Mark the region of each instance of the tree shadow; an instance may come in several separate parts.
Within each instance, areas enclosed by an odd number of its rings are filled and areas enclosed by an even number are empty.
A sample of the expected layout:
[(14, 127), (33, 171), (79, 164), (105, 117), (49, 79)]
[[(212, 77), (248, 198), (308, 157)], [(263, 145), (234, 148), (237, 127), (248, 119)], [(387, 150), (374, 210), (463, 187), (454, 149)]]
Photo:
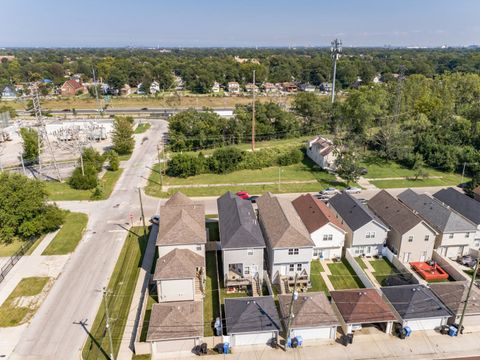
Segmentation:
[(78, 325), (80, 325), (87, 334), (90, 340), (90, 345), (89, 352), (91, 351), (93, 346), (95, 345), (96, 347), (105, 358), (105, 359), (109, 360), (111, 358), (110, 357), (106, 350), (102, 348), (101, 343), (98, 342), (95, 338), (88, 330), (86, 326), (87, 322), (87, 320), (81, 320), (78, 322), (73, 322), (73, 324)]

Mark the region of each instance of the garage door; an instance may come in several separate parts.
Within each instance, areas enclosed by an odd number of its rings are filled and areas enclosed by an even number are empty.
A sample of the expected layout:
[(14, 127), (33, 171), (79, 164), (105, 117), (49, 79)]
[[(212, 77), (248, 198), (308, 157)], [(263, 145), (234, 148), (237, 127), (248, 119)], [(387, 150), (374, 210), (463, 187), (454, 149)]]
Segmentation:
[(192, 350), (195, 346), (195, 339), (186, 339), (182, 340), (162, 341), (153, 343), (154, 353), (152, 357), (154, 359), (162, 359), (166, 357), (172, 357), (173, 355), (176, 357), (188, 355), (192, 355)]
[(275, 335), (275, 333), (269, 332), (264, 333), (244, 334), (235, 334), (230, 337), (231, 342), (231, 346), (256, 345), (264, 345), (269, 344), (271, 340)]
[(292, 332), (292, 337), (301, 336), (304, 340), (325, 339), (330, 339), (331, 335), (331, 328), (329, 327), (327, 328), (323, 328), (301, 329), (293, 329)]
[(404, 325), (404, 326), (408, 326), (414, 331), (428, 330), (432, 330), (442, 325), (442, 319), (435, 318), (437, 319), (430, 319), (411, 321), (407, 321)]

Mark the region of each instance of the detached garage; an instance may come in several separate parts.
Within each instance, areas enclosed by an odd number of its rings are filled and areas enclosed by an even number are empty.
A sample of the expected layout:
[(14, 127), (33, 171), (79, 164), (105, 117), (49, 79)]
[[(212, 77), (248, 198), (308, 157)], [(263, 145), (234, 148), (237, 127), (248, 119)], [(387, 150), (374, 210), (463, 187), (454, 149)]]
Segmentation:
[(401, 325), (404, 327), (408, 326), (412, 331), (433, 330), (447, 324), (448, 318), (451, 317), (451, 313), (441, 301), (435, 295), (432, 290), (423, 285), (404, 285), (400, 286), (382, 287), (382, 291), (400, 317)]
[(225, 310), (227, 334), (230, 338), (229, 342), (232, 347), (247, 345), (270, 345), (273, 339), (277, 340), (281, 325), (274, 301), (272, 297), (259, 297), (237, 298), (225, 299)]
[[(302, 337), (304, 341), (313, 340), (326, 340), (335, 339), (337, 328), (339, 322), (326, 296), (323, 292), (311, 292), (313, 293), (302, 294), (294, 301), (293, 308), (293, 317), (290, 337), (293, 338), (298, 336)], [(281, 295), (278, 297), (282, 319), (285, 329), (287, 325), (289, 316), (290, 306), (292, 299), (292, 295)]]

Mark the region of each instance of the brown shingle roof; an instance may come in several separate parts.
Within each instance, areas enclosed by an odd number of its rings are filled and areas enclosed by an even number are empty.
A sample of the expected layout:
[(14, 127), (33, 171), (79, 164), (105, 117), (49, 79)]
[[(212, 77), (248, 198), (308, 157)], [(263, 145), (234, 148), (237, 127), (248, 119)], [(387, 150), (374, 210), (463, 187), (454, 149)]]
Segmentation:
[(291, 202), (286, 199), (281, 199), (272, 195), (267, 192), (257, 200), (259, 216), (267, 240), (272, 248), (305, 247), (309, 247), (314, 246), (309, 234)]
[(157, 260), (154, 277), (155, 282), (156, 280), (195, 278), (196, 270), (199, 267), (204, 267), (204, 263), (205, 261), (203, 257), (188, 249), (174, 249), (162, 257)]
[(202, 337), (204, 328), (203, 319), (203, 301), (186, 301), (184, 302), (158, 303), (153, 305), (147, 335), (147, 341), (151, 341)]
[[(325, 326), (335, 326), (339, 325), (338, 319), (333, 310), (333, 309), (326, 296), (323, 292), (311, 292), (313, 293), (301, 294), (294, 303), (293, 308), (294, 317), (292, 323), (292, 328), (307, 328)], [(292, 299), (291, 295), (279, 295), (278, 300), (279, 300), (281, 316), (285, 323), (288, 321), (289, 312), (291, 300)]]
[(338, 219), (334, 216), (332, 211), (321, 201), (315, 198), (310, 194), (303, 195), (292, 201), (293, 205), (308, 231), (312, 233), (329, 223), (331, 223), (342, 230), (344, 230), (344, 227)]
[(368, 207), (372, 210), (390, 227), (397, 231), (398, 233), (403, 234), (411, 229), (421, 222), (423, 222), (421, 218), (413, 213), (408, 207), (396, 199), (386, 191), (382, 190), (368, 201)]
[[(449, 282), (447, 283), (441, 283), (429, 284), (430, 288), (439, 299), (457, 316), (461, 315), (468, 290), (468, 282)], [(473, 286), (466, 309), (466, 314), (469, 315), (480, 314), (480, 291), (477, 287)]]
[(396, 320), (395, 316), (388, 305), (383, 299), (379, 292), (375, 289), (357, 289), (353, 290), (330, 291), (330, 294), (334, 303), (338, 309), (346, 324), (353, 324), (370, 323), (392, 321)]
[(177, 206), (194, 205), (195, 203), (188, 197), (181, 192), (177, 192), (169, 198), (165, 203), (164, 205), (167, 206)]
[(62, 87), (67, 86), (73, 88), (75, 90), (83, 89), (83, 88), (82, 84), (81, 84), (75, 80), (72, 79), (65, 82)]

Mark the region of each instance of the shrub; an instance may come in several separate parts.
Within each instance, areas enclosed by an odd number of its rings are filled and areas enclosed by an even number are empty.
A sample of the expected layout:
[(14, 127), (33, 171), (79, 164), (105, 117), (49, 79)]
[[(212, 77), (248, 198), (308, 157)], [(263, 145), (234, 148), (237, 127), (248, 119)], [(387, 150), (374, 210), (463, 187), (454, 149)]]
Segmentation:
[(103, 156), (96, 150), (92, 148), (85, 148), (82, 153), (83, 160), (84, 166), (89, 164), (93, 166), (96, 170), (98, 172), (102, 171), (103, 164), (105, 160), (104, 156)]
[(242, 161), (244, 157), (244, 152), (238, 148), (234, 147), (226, 147), (215, 150), (211, 157), (208, 160), (208, 165), (211, 171), (217, 173), (223, 174), (231, 172), (237, 169)]
[(194, 176), (199, 174), (203, 171), (204, 165), (204, 157), (196, 157), (192, 155), (184, 154), (176, 154), (168, 161), (167, 168), (167, 172), (166, 172), (168, 176), (185, 178), (190, 176)]
[(110, 171), (117, 171), (119, 168), (120, 163), (118, 154), (113, 150), (112, 150), (108, 152), (107, 156), (109, 163), (109, 167), (108, 167)]
[(84, 165), (84, 174), (82, 174), (82, 169), (79, 167), (76, 168), (73, 173), (69, 180), (69, 184), (72, 188), (76, 189), (87, 190), (95, 188), (98, 184), (98, 179), (97, 175), (98, 173), (95, 167), (92, 164), (88, 163)]
[(277, 161), (279, 166), (286, 166), (294, 164), (301, 162), (304, 156), (304, 153), (299, 149), (293, 149), (285, 153), (279, 155)]

